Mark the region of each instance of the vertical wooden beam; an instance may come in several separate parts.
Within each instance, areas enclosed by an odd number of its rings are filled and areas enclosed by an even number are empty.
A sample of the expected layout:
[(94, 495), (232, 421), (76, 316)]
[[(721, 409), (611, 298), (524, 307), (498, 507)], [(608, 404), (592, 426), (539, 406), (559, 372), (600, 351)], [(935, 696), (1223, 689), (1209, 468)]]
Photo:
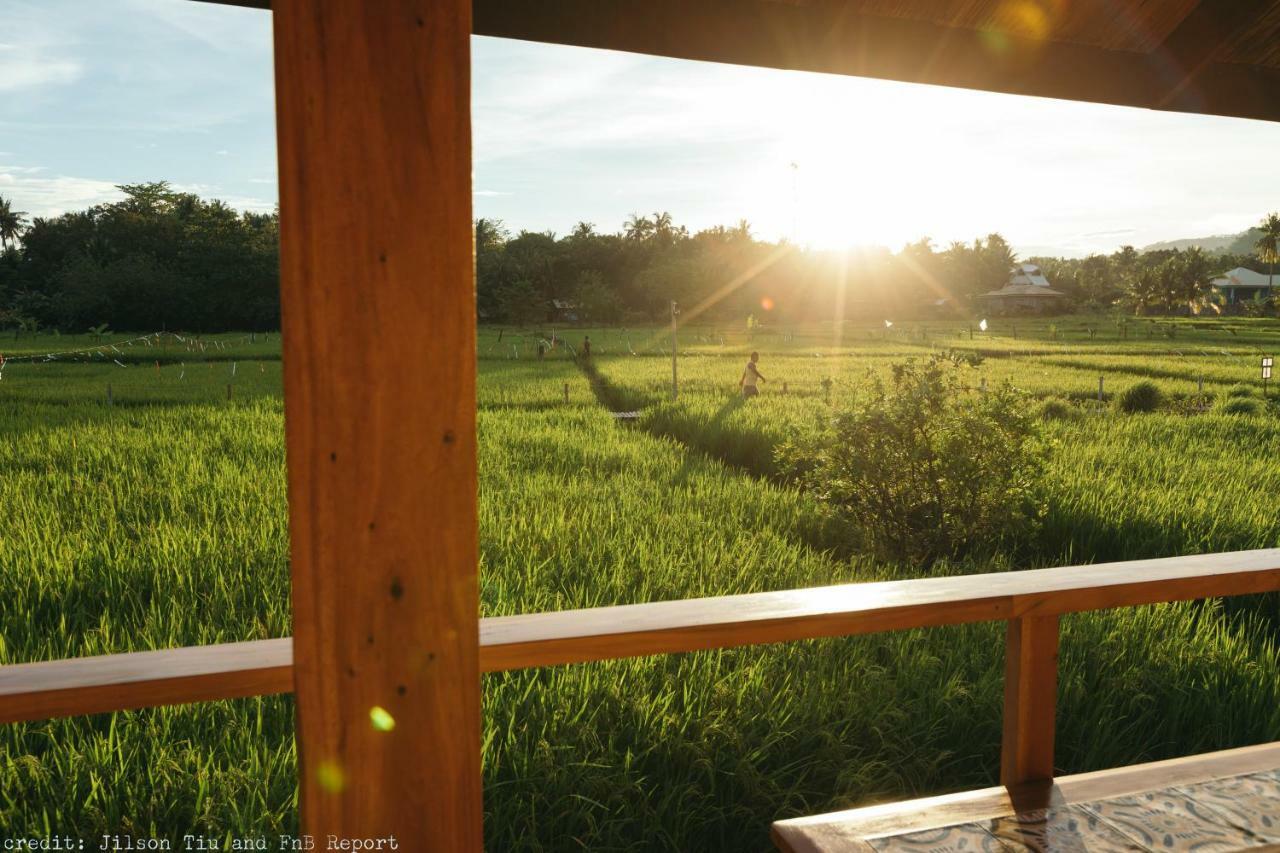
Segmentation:
[(472, 253), (469, 44), (471, 0), (275, 0), (274, 20), (281, 219), (281, 274), (301, 807), (305, 832), (353, 837), (396, 836), (403, 849), (450, 851), (482, 849), (478, 637), (475, 388), (475, 312)]
[(1008, 785), (1051, 780), (1054, 773), (1054, 747), (1059, 627), (1058, 616), (1027, 615), (1007, 622), (1007, 631), (1003, 732), (1001, 763), (1001, 784)]

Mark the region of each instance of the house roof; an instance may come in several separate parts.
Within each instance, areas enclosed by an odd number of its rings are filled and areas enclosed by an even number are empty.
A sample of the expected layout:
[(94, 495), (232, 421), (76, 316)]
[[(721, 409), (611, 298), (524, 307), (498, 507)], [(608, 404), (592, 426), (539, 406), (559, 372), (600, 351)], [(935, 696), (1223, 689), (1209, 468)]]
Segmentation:
[(1032, 285), (1042, 288), (1047, 288), (1051, 285), (1040, 268), (1034, 264), (1025, 263), (1013, 267), (1010, 272), (1009, 286), (1020, 285)]
[(1030, 296), (1063, 297), (1064, 293), (1052, 289), (1046, 285), (1026, 284), (1010, 284), (1001, 289), (981, 294), (982, 298), (997, 298)]
[(1265, 288), (1269, 286), (1268, 276), (1242, 267), (1237, 267), (1212, 281), (1212, 286), (1220, 288), (1228, 287), (1239, 288)]
[[(473, 31), (477, 34), (756, 66), (843, 74), (1176, 111), (1280, 120), (1280, 0), (1074, 0), (1070, 2), (1010, 2), (1006, 0), (536, 0), (473, 0)], [(268, 9), (270, 0), (210, 0)]]

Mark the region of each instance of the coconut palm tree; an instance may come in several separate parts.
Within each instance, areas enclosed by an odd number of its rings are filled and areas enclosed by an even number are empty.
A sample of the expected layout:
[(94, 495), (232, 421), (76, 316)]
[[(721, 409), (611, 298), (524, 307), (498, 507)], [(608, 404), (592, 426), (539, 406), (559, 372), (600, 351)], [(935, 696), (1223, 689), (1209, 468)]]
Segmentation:
[(0, 249), (8, 249), (11, 244), (15, 244), (23, 231), (26, 223), (24, 211), (13, 210), (10, 200), (0, 197)]
[(1259, 226), (1261, 233), (1255, 245), (1259, 259), (1269, 264), (1268, 284), (1267, 295), (1271, 296), (1275, 264), (1280, 258), (1280, 214), (1272, 213), (1263, 219)]

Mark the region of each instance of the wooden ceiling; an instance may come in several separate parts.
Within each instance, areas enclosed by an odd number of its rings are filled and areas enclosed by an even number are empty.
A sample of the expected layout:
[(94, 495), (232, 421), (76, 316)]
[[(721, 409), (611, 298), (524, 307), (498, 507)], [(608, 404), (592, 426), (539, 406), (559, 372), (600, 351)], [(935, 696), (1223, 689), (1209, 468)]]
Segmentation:
[[(473, 0), (476, 34), (635, 52), (679, 58), (861, 76), (1149, 108), (1280, 121), (1280, 0)], [(266, 9), (270, 0), (211, 0)]]

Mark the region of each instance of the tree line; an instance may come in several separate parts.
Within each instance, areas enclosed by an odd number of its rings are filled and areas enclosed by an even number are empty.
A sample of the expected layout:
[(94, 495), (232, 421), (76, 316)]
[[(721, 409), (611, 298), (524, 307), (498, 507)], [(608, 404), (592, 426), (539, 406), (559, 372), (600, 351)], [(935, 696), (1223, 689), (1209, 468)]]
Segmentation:
[[(880, 247), (825, 252), (756, 238), (748, 221), (691, 232), (663, 212), (631, 216), (620, 231), (609, 233), (583, 221), (562, 237), (550, 232), (510, 231), (497, 219), (475, 220), (477, 312), (481, 321), (526, 325), (553, 322), (636, 324), (665, 321), (676, 302), (684, 320), (783, 323), (940, 315), (969, 316), (979, 310), (978, 296), (1007, 284), (1011, 267), (1020, 260), (1000, 233), (939, 247), (926, 237), (895, 252)], [(174, 190), (165, 182), (121, 185), (122, 200), (32, 222), (0, 197), (0, 327), (79, 331), (104, 325), (118, 329), (211, 331), (279, 328), (278, 215), (238, 212), (222, 202)], [(1029, 258), (1080, 310), (1120, 308), (1141, 313), (1205, 310), (1216, 304), (1211, 279), (1236, 265), (1271, 274), (1280, 256), (1280, 215), (1264, 218), (1251, 254), (1209, 254), (1195, 248), (1140, 251), (1131, 246), (1081, 259)], [(1266, 297), (1253, 310), (1270, 313), (1274, 301)]]
[(238, 212), (219, 200), (203, 200), (194, 194), (175, 191), (165, 181), (118, 186), (124, 197), (119, 201), (30, 222), (5, 199), (0, 201), (0, 326), (25, 329), (54, 328), (69, 332), (104, 326), (122, 330), (266, 330), (279, 328), (278, 247), (278, 215)]

